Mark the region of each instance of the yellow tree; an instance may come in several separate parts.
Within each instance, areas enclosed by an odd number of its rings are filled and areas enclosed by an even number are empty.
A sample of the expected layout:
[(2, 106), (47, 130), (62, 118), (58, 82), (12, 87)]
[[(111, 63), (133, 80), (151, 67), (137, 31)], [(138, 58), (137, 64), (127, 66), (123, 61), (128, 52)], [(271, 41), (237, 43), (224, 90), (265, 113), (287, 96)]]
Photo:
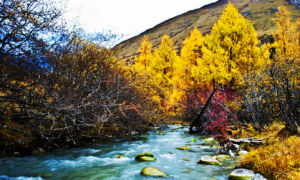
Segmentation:
[(252, 72), (262, 66), (265, 61), (262, 57), (261, 49), (258, 47), (259, 41), (256, 32), (251, 22), (245, 19), (231, 3), (229, 3), (223, 12), (217, 23), (212, 27), (211, 34), (206, 36), (204, 44), (200, 50), (203, 54), (203, 57), (197, 59), (197, 68), (193, 68), (192, 74), (199, 84), (212, 84), (214, 90), (209, 97), (201, 111), (193, 121), (190, 126), (190, 132), (192, 132), (193, 126), (199, 123), (200, 119), (204, 113), (210, 101), (220, 84), (225, 85), (233, 85), (242, 84), (244, 80), (244, 76)]
[[(202, 49), (203, 57), (198, 59), (199, 69), (194, 73), (200, 82), (214, 81), (218, 84), (226, 84), (235, 82), (236, 83), (241, 83), (243, 75), (249, 73), (264, 64), (264, 61), (261, 55), (261, 51), (258, 46), (259, 41), (255, 30), (251, 22), (245, 19), (231, 3), (229, 3), (217, 23), (213, 27), (210, 35), (206, 36), (205, 45)], [(201, 66), (208, 67), (203, 70), (202, 71)]]
[(180, 81), (180, 82), (177, 83), (182, 85), (180, 86), (185, 86), (184, 89), (193, 87), (196, 84), (192, 78), (192, 69), (198, 67), (197, 60), (199, 57), (200, 59), (202, 55), (201, 48), (203, 44), (204, 40), (204, 38), (201, 32), (196, 28), (194, 28), (193, 32), (192, 30), (189, 37), (184, 40), (181, 50), (180, 60), (176, 63), (176, 75)]
[(155, 84), (149, 70), (150, 70), (149, 67), (152, 62), (153, 58), (152, 49), (152, 45), (150, 41), (149, 43), (148, 36), (144, 35), (139, 50), (139, 55), (135, 57), (135, 61), (134, 64), (130, 64), (127, 66), (124, 62), (120, 64), (121, 69), (124, 69), (124, 76), (128, 79), (130, 83), (135, 89), (135, 90), (141, 94), (145, 94), (146, 91), (148, 93), (147, 94), (143, 99), (148, 101), (150, 105), (153, 100), (157, 103), (157, 88), (158, 90), (157, 84)]
[(156, 83), (160, 90), (160, 97), (164, 100), (170, 101), (169, 100), (169, 98), (173, 92), (175, 84), (173, 79), (174, 75), (174, 65), (178, 59), (178, 57), (176, 53), (175, 48), (173, 45), (173, 42), (168, 35), (164, 35), (161, 41), (159, 48), (154, 51), (153, 59), (149, 67), (150, 74), (152, 75), (154, 83), (155, 82)]
[(277, 17), (275, 20), (277, 27), (277, 31), (273, 35), (275, 42), (272, 44), (276, 51), (275, 53), (275, 57), (273, 57), (274, 63), (279, 65), (280, 67), (285, 69), (287, 77), (295, 86), (297, 83), (297, 79), (299, 79), (299, 75), (298, 71), (300, 60), (300, 46), (299, 42), (300, 36), (300, 21), (298, 18), (298, 22), (294, 23), (291, 22), (291, 13), (287, 11), (287, 9), (283, 6), (281, 6), (277, 9), (280, 10), (276, 13)]
[(139, 49), (140, 54), (139, 55), (135, 57), (135, 67), (142, 70), (148, 69), (146, 68), (150, 65), (152, 58), (153, 60), (152, 49), (152, 45), (150, 41), (149, 43), (148, 36), (145, 35), (141, 44), (141, 47)]

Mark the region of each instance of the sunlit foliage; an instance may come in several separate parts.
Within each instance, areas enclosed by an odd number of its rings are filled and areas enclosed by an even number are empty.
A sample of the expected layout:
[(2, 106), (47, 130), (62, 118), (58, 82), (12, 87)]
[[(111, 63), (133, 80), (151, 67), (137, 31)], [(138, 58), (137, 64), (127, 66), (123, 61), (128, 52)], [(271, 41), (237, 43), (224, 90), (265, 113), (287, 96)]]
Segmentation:
[(201, 32), (196, 28), (190, 33), (190, 36), (186, 38), (181, 49), (180, 60), (176, 65), (177, 72), (176, 76), (179, 76), (180, 80), (179, 84), (183, 84), (185, 85), (185, 89), (189, 89), (194, 87), (198, 84), (196, 83), (192, 76), (192, 70), (200, 66), (197, 63), (197, 59), (202, 57), (202, 54), (201, 49), (203, 45), (204, 41), (204, 38)]
[(137, 71), (147, 71), (147, 69), (152, 61), (153, 57), (152, 50), (152, 45), (149, 41), (147, 36), (145, 35), (141, 44), (141, 47), (139, 49), (140, 54), (136, 57), (135, 58), (134, 68), (137, 68)]
[(254, 148), (247, 154), (242, 157), (241, 162), (243, 167), (252, 169), (255, 171), (261, 173), (265, 177), (269, 179), (284, 179), (295, 180), (300, 178), (300, 174), (299, 170), (300, 166), (300, 148), (299, 150), (300, 142), (300, 138), (296, 136), (292, 136), (286, 139), (276, 137), (272, 137), (268, 145), (264, 145), (258, 148)]
[(241, 15), (233, 5), (229, 3), (218, 21), (213, 27), (210, 35), (206, 36), (203, 48), (201, 48), (204, 57), (198, 59), (198, 69), (194, 72), (194, 76), (200, 81), (205, 82), (214, 80), (215, 84), (243, 83), (243, 76), (248, 73), (256, 69), (264, 63), (262, 58), (260, 49), (258, 47), (258, 43), (259, 43), (256, 32), (252, 24)]

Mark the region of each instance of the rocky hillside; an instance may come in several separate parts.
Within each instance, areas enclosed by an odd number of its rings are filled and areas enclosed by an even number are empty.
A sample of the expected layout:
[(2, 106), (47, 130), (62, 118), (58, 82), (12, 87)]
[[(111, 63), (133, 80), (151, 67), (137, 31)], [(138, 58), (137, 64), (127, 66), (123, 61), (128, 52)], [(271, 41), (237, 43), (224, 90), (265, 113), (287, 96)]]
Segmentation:
[[(149, 39), (155, 49), (160, 44), (161, 38), (164, 34), (170, 35), (175, 44), (179, 50), (183, 41), (189, 34), (192, 29), (196, 27), (204, 34), (209, 33), (210, 29), (220, 16), (224, 8), (227, 4), (229, 0), (220, 0), (216, 2), (205, 6), (201, 8), (190, 11), (170, 19), (159, 24), (152, 28), (147, 30), (139, 35), (122, 42), (116, 46), (119, 58), (128, 60), (132, 60), (137, 55), (143, 35), (148, 35)], [(230, 0), (239, 10), (244, 16), (246, 18), (252, 21), (260, 38), (270, 35), (277, 29), (272, 19), (275, 17), (275, 13), (279, 5), (283, 5), (287, 7), (289, 11), (293, 13), (293, 20), (300, 17), (300, 5), (298, 1), (294, 0)]]

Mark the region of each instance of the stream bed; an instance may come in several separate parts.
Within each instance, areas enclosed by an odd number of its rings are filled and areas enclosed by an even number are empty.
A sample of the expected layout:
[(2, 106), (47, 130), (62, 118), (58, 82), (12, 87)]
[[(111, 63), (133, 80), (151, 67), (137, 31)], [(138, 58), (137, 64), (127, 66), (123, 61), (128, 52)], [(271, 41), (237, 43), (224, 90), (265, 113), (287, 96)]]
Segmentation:
[[(212, 143), (204, 142), (205, 136), (193, 135), (188, 133), (188, 127), (171, 125), (164, 129), (160, 130), (153, 130), (141, 135), (131, 137), (115, 139), (109, 142), (100, 144), (95, 144), (84, 148), (66, 149), (58, 150), (42, 155), (35, 156), (15, 157), (0, 159), (0, 180), (6, 180), (51, 179), (94, 180), (98, 179), (111, 180), (136, 180), (159, 179), (194, 180), (198, 179), (205, 180), (226, 180), (232, 169), (228, 168), (235, 162), (226, 162), (223, 166), (198, 164), (197, 163), (201, 156), (206, 155), (216, 155), (217, 151), (214, 147)], [(145, 177), (140, 174), (141, 170), (147, 166), (152, 166), (161, 169), (170, 176), (166, 178), (161, 178)], [(152, 153), (157, 160), (150, 162), (140, 162), (135, 160), (135, 155), (144, 152)], [(191, 150), (178, 150), (176, 147), (186, 146), (191, 146)]]

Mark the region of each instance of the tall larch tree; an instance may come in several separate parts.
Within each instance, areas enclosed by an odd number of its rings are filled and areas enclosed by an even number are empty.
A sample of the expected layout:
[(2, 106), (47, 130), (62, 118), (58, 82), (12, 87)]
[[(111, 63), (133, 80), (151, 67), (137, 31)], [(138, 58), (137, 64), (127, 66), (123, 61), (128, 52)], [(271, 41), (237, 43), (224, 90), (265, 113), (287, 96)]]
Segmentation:
[(193, 132), (193, 127), (198, 124), (201, 124), (200, 120), (203, 115), (219, 85), (232, 86), (236, 86), (244, 83), (244, 76), (251, 73), (263, 65), (265, 61), (262, 55), (262, 50), (258, 47), (259, 41), (256, 32), (251, 22), (245, 19), (231, 3), (229, 3), (223, 12), (217, 23), (213, 27), (210, 34), (205, 37), (204, 45), (199, 49), (203, 54), (202, 58), (197, 58), (197, 68), (193, 69), (192, 74), (197, 83), (207, 85), (207, 87), (213, 90), (199, 114), (193, 120), (190, 126), (190, 132)]
[(180, 84), (185, 87), (182, 88), (191, 88), (196, 85), (196, 83), (192, 77), (192, 69), (198, 67), (197, 60), (197, 59), (202, 57), (201, 47), (203, 46), (204, 38), (201, 32), (196, 28), (195, 27), (193, 31), (191, 31), (190, 36), (186, 38), (181, 49), (180, 59), (176, 65), (176, 76), (178, 76), (181, 81), (182, 82), (177, 82)]
[(275, 55), (273, 58), (274, 63), (278, 64), (281, 68), (285, 68), (287, 74), (287, 78), (289, 78), (292, 83), (296, 85), (299, 78), (299, 73), (300, 53), (300, 41), (299, 43), (300, 33), (299, 31), (300, 27), (300, 19), (298, 19), (298, 22), (294, 23), (291, 22), (291, 13), (287, 11), (287, 9), (283, 6), (281, 6), (277, 9), (280, 10), (276, 13), (277, 17), (275, 20), (277, 27), (277, 31), (273, 35), (275, 41), (272, 46), (276, 49)]
[(173, 78), (174, 76), (174, 65), (178, 59), (179, 58), (176, 53), (175, 48), (172, 41), (169, 36), (165, 35), (164, 35), (161, 41), (159, 48), (154, 51), (153, 59), (151, 65), (150, 63), (149, 71), (153, 78), (153, 80), (157, 85), (160, 89), (160, 96), (163, 100), (168, 101), (169, 101), (169, 98), (173, 92), (175, 85)]
[(259, 41), (255, 30), (251, 22), (245, 19), (231, 3), (229, 3), (223, 12), (217, 23), (213, 27), (210, 35), (206, 36), (205, 45), (202, 49), (203, 53), (203, 57), (197, 62), (201, 65), (198, 71), (201, 71), (201, 66), (208, 66), (208, 68), (201, 73), (199, 78), (203, 79), (202, 81), (212, 80), (218, 84), (241, 83), (243, 75), (247, 74), (261, 66), (264, 62), (260, 48), (258, 47)]
[(146, 36), (143, 36), (143, 41), (141, 43), (141, 47), (139, 49), (140, 54), (139, 55), (135, 57), (135, 66), (137, 69), (145, 71), (150, 64), (153, 58), (152, 49), (152, 45), (150, 41), (149, 43), (148, 36), (144, 35)]

